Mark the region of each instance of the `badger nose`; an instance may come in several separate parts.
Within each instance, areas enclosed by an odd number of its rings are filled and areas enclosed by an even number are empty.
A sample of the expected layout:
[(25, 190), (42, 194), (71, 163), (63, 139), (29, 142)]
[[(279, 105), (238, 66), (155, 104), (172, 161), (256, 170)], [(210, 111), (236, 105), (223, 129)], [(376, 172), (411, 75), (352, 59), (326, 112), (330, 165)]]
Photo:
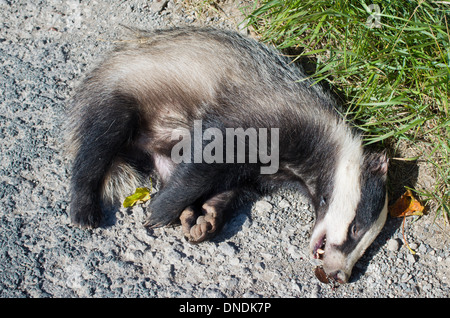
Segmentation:
[(339, 283), (343, 284), (347, 282), (349, 277), (342, 271), (340, 270), (337, 271), (332, 273), (331, 272), (328, 276), (333, 280)]

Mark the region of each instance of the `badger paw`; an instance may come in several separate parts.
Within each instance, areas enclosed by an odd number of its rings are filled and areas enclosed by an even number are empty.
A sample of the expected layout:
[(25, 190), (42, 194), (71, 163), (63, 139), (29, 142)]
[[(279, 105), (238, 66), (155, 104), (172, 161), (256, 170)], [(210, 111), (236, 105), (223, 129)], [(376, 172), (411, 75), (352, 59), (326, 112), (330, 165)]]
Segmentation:
[(183, 233), (185, 237), (189, 242), (193, 244), (197, 244), (213, 237), (221, 222), (222, 216), (214, 206), (205, 203), (202, 207), (202, 213), (197, 213), (192, 206), (187, 207), (180, 215), (180, 219)]

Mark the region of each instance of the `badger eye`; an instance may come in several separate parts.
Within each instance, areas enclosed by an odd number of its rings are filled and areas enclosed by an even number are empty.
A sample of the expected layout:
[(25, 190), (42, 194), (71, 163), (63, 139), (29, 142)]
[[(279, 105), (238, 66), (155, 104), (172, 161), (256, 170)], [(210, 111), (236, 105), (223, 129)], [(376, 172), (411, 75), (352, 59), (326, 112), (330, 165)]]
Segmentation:
[(350, 230), (351, 236), (354, 237), (358, 236), (358, 229), (356, 225), (357, 224), (352, 224)]

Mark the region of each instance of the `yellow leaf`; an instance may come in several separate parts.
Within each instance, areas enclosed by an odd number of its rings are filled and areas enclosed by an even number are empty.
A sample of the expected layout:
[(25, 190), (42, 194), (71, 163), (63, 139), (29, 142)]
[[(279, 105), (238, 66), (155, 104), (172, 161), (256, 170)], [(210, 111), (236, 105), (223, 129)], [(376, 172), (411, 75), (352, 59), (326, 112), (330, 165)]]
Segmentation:
[(131, 195), (125, 198), (123, 205), (125, 207), (131, 207), (138, 203), (142, 203), (148, 201), (151, 197), (150, 192), (151, 190), (145, 187), (143, 188), (137, 188), (134, 194)]

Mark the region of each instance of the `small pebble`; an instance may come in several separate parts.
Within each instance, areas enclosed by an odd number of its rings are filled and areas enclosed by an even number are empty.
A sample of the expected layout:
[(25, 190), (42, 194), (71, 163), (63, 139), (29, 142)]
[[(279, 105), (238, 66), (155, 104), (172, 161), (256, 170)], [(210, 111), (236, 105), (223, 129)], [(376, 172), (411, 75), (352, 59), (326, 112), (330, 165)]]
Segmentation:
[(256, 202), (254, 207), (257, 213), (263, 213), (271, 211), (272, 207), (272, 206), (269, 202), (262, 200)]
[(400, 244), (398, 240), (396, 239), (390, 239), (387, 244), (387, 249), (393, 252), (395, 252), (399, 250)]
[(408, 253), (407, 257), (407, 261), (410, 263), (415, 263), (416, 261), (416, 260), (413, 254), (409, 253)]
[(278, 206), (283, 209), (286, 209), (290, 207), (291, 206), (289, 202), (287, 200), (283, 199), (279, 202)]
[(225, 254), (229, 256), (234, 256), (236, 252), (236, 250), (232, 245), (227, 242), (226, 242), (219, 244), (219, 250)]

